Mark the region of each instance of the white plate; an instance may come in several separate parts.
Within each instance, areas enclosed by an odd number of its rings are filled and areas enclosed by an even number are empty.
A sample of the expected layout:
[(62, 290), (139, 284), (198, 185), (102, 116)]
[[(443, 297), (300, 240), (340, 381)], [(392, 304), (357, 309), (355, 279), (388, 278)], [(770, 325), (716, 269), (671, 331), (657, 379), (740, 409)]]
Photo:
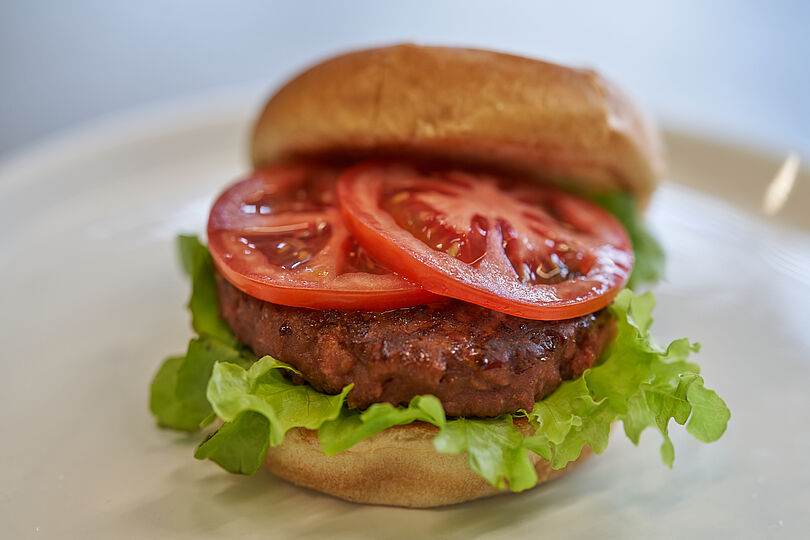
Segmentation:
[(157, 429), (147, 407), (149, 381), (164, 355), (182, 350), (190, 334), (184, 305), (188, 288), (177, 267), (172, 242), (177, 231), (201, 231), (211, 196), (246, 167), (244, 139), (259, 93), (250, 92), (139, 113), (58, 140), (6, 164), (0, 171), (0, 281), (3, 433), (0, 443), (0, 520), (3, 537), (61, 538), (299, 536), (442, 538), (482, 536), (624, 538), (759, 538), (772, 535), (802, 537), (810, 528), (810, 465), (810, 183), (804, 173), (778, 221), (757, 217), (758, 200), (780, 163), (758, 153), (678, 134), (671, 134), (672, 179), (656, 195), (649, 214), (669, 253), (669, 280), (659, 287), (656, 332), (661, 341), (685, 335), (704, 343), (699, 357), (708, 384), (727, 400), (733, 415), (727, 434), (718, 442), (706, 446), (675, 430), (676, 462), (671, 472), (659, 462), (659, 437), (648, 431), (637, 449), (617, 432), (607, 452), (559, 481), (518, 496), (509, 495), (443, 509), (421, 511), (354, 505), (286, 484), (264, 472), (251, 477), (232, 476), (190, 455), (198, 438)]

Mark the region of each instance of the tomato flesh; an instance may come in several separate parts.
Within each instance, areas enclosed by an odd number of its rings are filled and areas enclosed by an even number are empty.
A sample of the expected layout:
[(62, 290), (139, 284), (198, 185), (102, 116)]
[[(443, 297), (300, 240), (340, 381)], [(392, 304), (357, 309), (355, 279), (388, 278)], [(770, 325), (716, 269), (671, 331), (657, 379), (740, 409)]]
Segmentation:
[(424, 172), (406, 163), (374, 162), (357, 165), (344, 173), (338, 183), (338, 194), (345, 221), (354, 237), (377, 260), (431, 292), (459, 299), (525, 318), (548, 320), (566, 319), (594, 312), (608, 305), (628, 279), (633, 263), (631, 244), (624, 228), (611, 214), (583, 199), (553, 188), (485, 174), (443, 170)]
[(319, 309), (387, 309), (426, 303), (437, 299), (437, 297), (392, 272), (378, 262), (349, 235), (337, 204), (336, 181), (339, 171), (331, 168), (304, 164), (286, 164), (258, 171), (227, 189), (217, 200), (211, 210), (207, 230), (210, 250), (216, 266), (226, 279), (244, 292), (259, 299), (286, 305)]

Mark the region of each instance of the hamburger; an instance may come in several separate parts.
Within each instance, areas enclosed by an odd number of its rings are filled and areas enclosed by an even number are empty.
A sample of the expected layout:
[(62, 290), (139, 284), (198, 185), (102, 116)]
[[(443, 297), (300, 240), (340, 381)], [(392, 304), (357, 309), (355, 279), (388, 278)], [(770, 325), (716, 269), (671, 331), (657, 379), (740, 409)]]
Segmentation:
[(189, 305), (196, 334), (184, 355), (167, 358), (152, 382), (150, 406), (160, 426), (189, 431), (209, 430), (194, 454), (234, 473), (252, 474), (263, 465), (285, 480), (351, 501), (413, 507), (448, 505), (507, 491), (524, 491), (564, 472), (607, 446), (611, 425), (620, 423), (634, 444), (647, 426), (663, 434), (662, 461), (671, 467), (675, 454), (667, 432), (672, 419), (702, 442), (721, 437), (731, 416), (724, 402), (705, 385), (689, 355), (699, 347), (682, 338), (661, 349), (650, 336), (652, 293), (636, 294), (631, 289), (659, 278), (664, 255), (640, 216), (661, 173), (660, 143), (631, 102), (596, 73), (483, 50), (403, 45), (354, 52), (324, 61), (290, 80), (271, 97), (256, 122), (251, 143), (252, 172), (226, 189), (213, 204), (207, 227), (208, 246), (191, 236), (180, 237), (181, 260), (193, 286)]

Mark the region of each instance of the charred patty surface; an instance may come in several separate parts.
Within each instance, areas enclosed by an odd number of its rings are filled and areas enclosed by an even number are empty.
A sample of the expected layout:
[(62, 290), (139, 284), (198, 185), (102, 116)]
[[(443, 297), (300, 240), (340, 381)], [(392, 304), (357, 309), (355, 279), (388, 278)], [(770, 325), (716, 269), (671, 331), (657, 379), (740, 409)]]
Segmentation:
[(217, 281), (221, 313), (241, 342), (252, 348), (257, 355), (270, 355), (297, 368), (305, 381), (320, 391), (335, 394), (352, 382), (354, 386), (348, 397), (348, 406), (361, 409), (378, 402), (406, 405), (415, 395), (430, 394), (440, 398), (447, 415), (484, 417), (531, 409), (535, 401), (551, 393), (564, 380), (578, 377), (595, 362), (613, 336), (614, 325), (606, 311), (562, 321), (537, 321), (519, 318), (456, 300), (387, 311), (361, 311), (315, 310), (278, 305), (256, 299), (236, 289), (218, 274)]

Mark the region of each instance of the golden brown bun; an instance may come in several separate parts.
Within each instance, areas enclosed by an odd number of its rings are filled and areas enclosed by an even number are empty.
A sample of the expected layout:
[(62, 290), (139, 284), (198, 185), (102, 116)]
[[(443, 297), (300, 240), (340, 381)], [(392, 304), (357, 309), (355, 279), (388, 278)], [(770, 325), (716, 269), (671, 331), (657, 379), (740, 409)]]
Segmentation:
[[(411, 424), (390, 428), (358, 443), (348, 450), (333, 456), (325, 456), (320, 449), (320, 442), (315, 431), (299, 428), (289, 431), (281, 445), (269, 449), (265, 463), (273, 473), (293, 483), (354, 502), (410, 507), (433, 507), (453, 504), (502, 493), (473, 472), (467, 462), (467, 454), (453, 455), (440, 454), (433, 447), (432, 440), (438, 431), (433, 425), (418, 422)], [(564, 469), (552, 470), (549, 463), (530, 452), (538, 477), (538, 484), (560, 475), (583, 461), (593, 453), (586, 446), (579, 459)], [(524, 423), (520, 429), (528, 430), (528, 423)]]
[(359, 51), (332, 58), (305, 71), (282, 87), (268, 102), (255, 127), (252, 143), (252, 160), (256, 167), (303, 155), (342, 155), (357, 156), (398, 153), (434, 156), (515, 169), (549, 179), (569, 181), (589, 191), (627, 190), (645, 202), (654, 188), (660, 172), (660, 146), (657, 136), (644, 122), (638, 111), (619, 90), (591, 70), (573, 69), (531, 59), (483, 50), (402, 45)]

